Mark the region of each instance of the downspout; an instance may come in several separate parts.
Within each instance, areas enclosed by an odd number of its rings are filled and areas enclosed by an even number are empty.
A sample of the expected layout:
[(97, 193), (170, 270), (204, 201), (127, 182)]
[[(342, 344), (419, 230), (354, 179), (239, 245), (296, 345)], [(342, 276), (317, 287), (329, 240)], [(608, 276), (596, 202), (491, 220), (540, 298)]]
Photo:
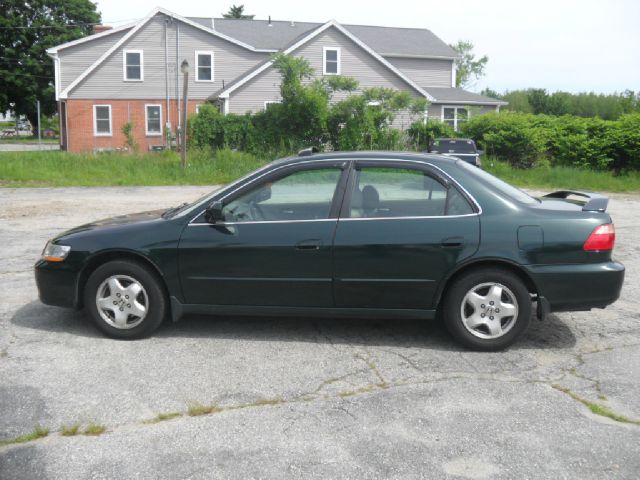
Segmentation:
[(175, 90), (176, 88), (177, 110), (177, 122), (178, 128), (181, 128), (181, 120), (182, 122), (180, 111), (181, 101), (179, 91), (179, 64), (180, 66), (179, 59), (179, 22), (176, 21), (176, 60), (175, 65), (176, 85)]
[[(168, 29), (169, 17), (166, 16), (164, 26), (165, 53), (164, 70), (165, 68), (165, 85), (166, 107), (166, 126), (170, 127), (170, 104), (169, 93), (168, 60)], [(166, 145), (167, 141), (167, 135), (165, 130), (164, 140)]]

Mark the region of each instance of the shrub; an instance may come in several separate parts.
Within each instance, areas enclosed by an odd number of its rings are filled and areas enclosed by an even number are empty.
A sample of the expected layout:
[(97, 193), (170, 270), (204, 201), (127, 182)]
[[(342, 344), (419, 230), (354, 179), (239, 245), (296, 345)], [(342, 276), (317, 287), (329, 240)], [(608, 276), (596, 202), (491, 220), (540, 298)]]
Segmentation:
[(507, 162), (514, 166), (522, 168), (533, 166), (544, 155), (545, 149), (544, 137), (539, 129), (534, 126), (531, 119), (534, 115), (506, 112), (501, 113), (491, 113), (474, 117), (462, 125), (462, 132), (476, 141), (487, 153)]
[(426, 123), (422, 120), (419, 120), (411, 124), (407, 132), (408, 137), (413, 147), (414, 148), (419, 151), (426, 151), (435, 138), (450, 138), (456, 136), (456, 132), (449, 124), (436, 120), (430, 120)]

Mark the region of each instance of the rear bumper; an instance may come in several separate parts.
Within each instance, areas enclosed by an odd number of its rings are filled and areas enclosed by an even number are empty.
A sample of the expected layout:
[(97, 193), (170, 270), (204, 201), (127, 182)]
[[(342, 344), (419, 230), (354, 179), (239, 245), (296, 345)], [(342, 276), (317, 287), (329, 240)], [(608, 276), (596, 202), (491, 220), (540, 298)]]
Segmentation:
[(34, 268), (35, 278), (41, 302), (48, 305), (72, 308), (77, 308), (79, 304), (77, 297), (77, 286), (79, 273), (62, 264), (55, 264), (41, 260), (36, 263)]
[(625, 274), (625, 267), (616, 261), (594, 264), (556, 265), (530, 265), (525, 267), (538, 290), (538, 294), (548, 300), (551, 311), (575, 311), (588, 310), (592, 308), (603, 308), (615, 302), (619, 297)]

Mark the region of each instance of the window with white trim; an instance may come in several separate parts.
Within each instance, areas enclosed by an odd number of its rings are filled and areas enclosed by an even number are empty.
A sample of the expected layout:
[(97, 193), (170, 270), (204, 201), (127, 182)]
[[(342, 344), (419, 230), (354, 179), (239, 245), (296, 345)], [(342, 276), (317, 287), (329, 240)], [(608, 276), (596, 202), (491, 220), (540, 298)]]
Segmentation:
[(266, 110), (268, 109), (270, 105), (276, 104), (280, 104), (282, 102), (279, 100), (266, 100), (268, 101), (264, 101), (264, 110)]
[(445, 106), (442, 109), (442, 121), (448, 124), (452, 127), (457, 131), (462, 124), (463, 123), (468, 120), (469, 114), (467, 107)]
[(112, 136), (112, 124), (111, 105), (93, 105), (94, 129), (94, 136)]
[(341, 67), (340, 56), (341, 58), (341, 52), (339, 47), (323, 47), (323, 75), (340, 75)]
[(162, 135), (162, 108), (160, 104), (154, 104), (150, 105), (145, 105), (145, 131), (147, 136), (157, 136)]
[(196, 76), (195, 80), (198, 82), (214, 82), (214, 52), (210, 51), (196, 51), (195, 54), (196, 72)]
[(144, 81), (143, 51), (142, 50), (123, 50), (123, 76), (125, 81)]

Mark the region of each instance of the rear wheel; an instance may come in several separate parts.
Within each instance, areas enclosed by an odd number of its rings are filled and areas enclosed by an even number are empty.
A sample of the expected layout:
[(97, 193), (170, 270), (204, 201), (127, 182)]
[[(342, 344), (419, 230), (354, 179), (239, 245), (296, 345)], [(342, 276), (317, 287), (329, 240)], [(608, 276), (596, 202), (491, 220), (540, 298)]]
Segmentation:
[(84, 302), (87, 312), (98, 328), (104, 333), (112, 338), (129, 339), (141, 338), (149, 335), (159, 327), (166, 314), (167, 308), (166, 298), (160, 283), (154, 272), (139, 263), (127, 260), (119, 260), (106, 263), (97, 268), (90, 276), (85, 287)]
[(467, 347), (477, 350), (493, 351), (504, 349), (513, 343), (527, 329), (531, 315), (531, 301), (529, 293), (523, 282), (515, 274), (496, 267), (472, 271), (456, 280), (449, 289), (445, 298), (444, 317), (446, 327), (455, 338)]

